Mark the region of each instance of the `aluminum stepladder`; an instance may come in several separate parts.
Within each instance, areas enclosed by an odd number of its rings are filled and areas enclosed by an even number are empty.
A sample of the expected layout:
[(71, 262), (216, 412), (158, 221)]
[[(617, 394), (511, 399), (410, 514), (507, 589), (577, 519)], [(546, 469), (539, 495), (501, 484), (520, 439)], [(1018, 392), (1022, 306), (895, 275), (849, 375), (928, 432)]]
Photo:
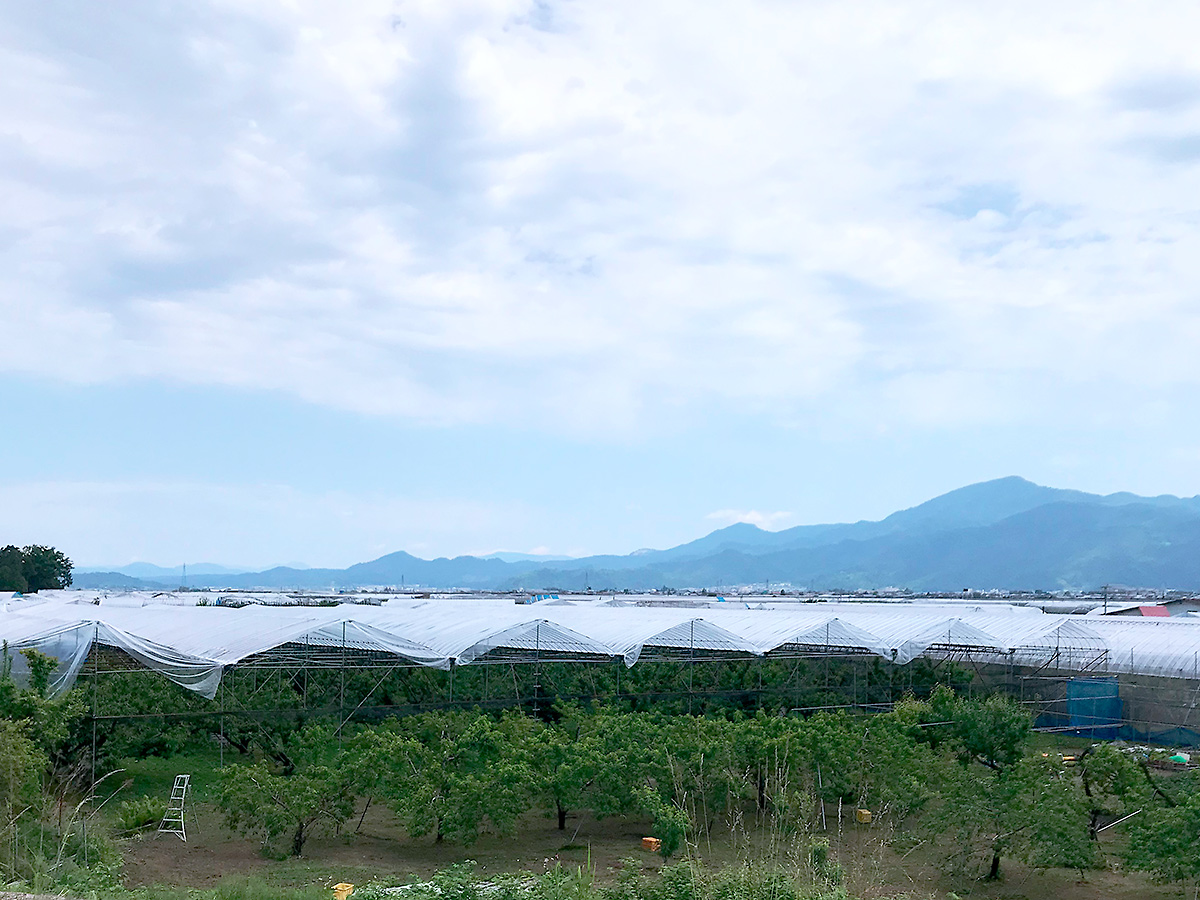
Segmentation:
[(188, 791), (190, 780), (190, 775), (182, 774), (176, 776), (171, 792), (167, 808), (158, 830), (159, 834), (163, 833), (176, 834), (186, 843), (186, 830), (184, 816), (185, 799)]

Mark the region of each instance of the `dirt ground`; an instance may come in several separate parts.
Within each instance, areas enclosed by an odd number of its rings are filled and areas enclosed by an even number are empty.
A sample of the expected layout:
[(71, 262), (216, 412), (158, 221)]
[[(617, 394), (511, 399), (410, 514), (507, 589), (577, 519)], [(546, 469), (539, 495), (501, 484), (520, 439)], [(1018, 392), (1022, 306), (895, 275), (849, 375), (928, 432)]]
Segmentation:
[[(311, 838), (301, 859), (273, 860), (263, 856), (255, 842), (227, 833), (212, 809), (198, 804), (189, 822), (187, 843), (168, 835), (149, 835), (126, 843), (125, 883), (130, 887), (156, 884), (207, 887), (229, 876), (254, 874), (281, 885), (361, 883), (377, 878), (399, 882), (421, 879), (465, 859), (475, 860), (482, 875), (511, 871), (542, 871), (555, 865), (593, 867), (598, 881), (610, 880), (625, 858), (636, 858), (644, 869), (653, 870), (662, 863), (657, 855), (639, 849), (646, 824), (615, 819), (597, 821), (588, 816), (570, 818), (565, 832), (558, 831), (552, 819), (530, 815), (511, 838), (486, 835), (471, 848), (408, 839), (385, 807), (372, 806), (356, 833), (357, 818), (350, 821), (348, 834)], [(1089, 871), (1081, 881), (1077, 873), (1061, 870), (1039, 871), (1005, 860), (1002, 880), (992, 884), (947, 876), (932, 864), (929, 848), (920, 845), (903, 856), (890, 847), (885, 829), (845, 825), (839, 837), (835, 830), (830, 836), (832, 855), (844, 866), (850, 895), (868, 900), (904, 895), (916, 898), (1007, 900), (1172, 900), (1185, 896), (1180, 888), (1157, 886), (1138, 873), (1125, 873), (1113, 869)], [(727, 832), (694, 849), (707, 862), (719, 866), (762, 855), (768, 848), (753, 845), (752, 839)], [(773, 848), (775, 857), (787, 859), (787, 848)]]

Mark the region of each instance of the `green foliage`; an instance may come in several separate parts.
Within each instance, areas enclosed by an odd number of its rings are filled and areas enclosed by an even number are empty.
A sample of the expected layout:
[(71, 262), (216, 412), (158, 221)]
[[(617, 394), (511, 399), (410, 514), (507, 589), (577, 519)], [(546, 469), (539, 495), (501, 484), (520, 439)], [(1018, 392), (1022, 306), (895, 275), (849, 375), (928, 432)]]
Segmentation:
[(657, 791), (646, 785), (640, 785), (634, 789), (634, 795), (643, 811), (652, 818), (652, 835), (660, 840), (659, 854), (665, 859), (669, 858), (679, 851), (693, 826), (691, 818), (682, 807), (662, 798)]
[(626, 808), (631, 782), (637, 778), (638, 765), (629, 758), (628, 745), (615, 735), (613, 725), (620, 720), (606, 714), (589, 714), (577, 707), (566, 707), (558, 709), (559, 717), (554, 724), (538, 723), (532, 745), (531, 766), (535, 776), (533, 787), (538, 805), (556, 816), (559, 830), (564, 830), (568, 812), (590, 807), (599, 818)]
[[(1105, 818), (1132, 811), (1150, 795), (1143, 773), (1129, 757), (1101, 746), (1083, 754), (1078, 768), (1066, 769), (1058, 756), (1029, 756), (1030, 719), (1023, 708), (1000, 696), (974, 701), (941, 687), (900, 702), (893, 712), (870, 716), (823, 711), (809, 717), (742, 710), (743, 702), (697, 704), (706, 714), (687, 714), (678, 698), (629, 697), (625, 680), (609, 706), (558, 705), (538, 716), (441, 710), (389, 719), (376, 726), (347, 725), (343, 741), (327, 726), (304, 722), (307, 708), (344, 706), (339, 675), (310, 669), (293, 674), (246, 671), (230, 672), (215, 704), (146, 673), (113, 674), (88, 686), (99, 710), (131, 718), (101, 729), (98, 742), (105, 769), (130, 756), (134, 793), (154, 794), (139, 800), (116, 796), (104, 814), (121, 832), (156, 823), (171, 774), (194, 770), (198, 788), (218, 752), (233, 760), (210, 793), (230, 827), (258, 838), (277, 852), (301, 853), (311, 833), (346, 821), (358, 798), (375, 798), (391, 808), (410, 836), (470, 845), (484, 832), (507, 832), (532, 808), (557, 816), (560, 829), (572, 811), (647, 821), (667, 857), (681, 854), (723, 820), (734, 829), (749, 815), (774, 835), (802, 835), (819, 823), (820, 803), (872, 809), (876, 826), (898, 827), (915, 815), (960, 868), (998, 866), (1001, 857), (1016, 856), (1036, 865), (1082, 867), (1093, 864), (1097, 847), (1087, 836)], [(55, 760), (71, 750), (87, 770), (91, 729), (83, 734), (80, 695), (49, 699), (55, 661), (34, 653), (6, 660), (27, 669), (27, 687), (0, 677), (0, 767), (0, 789), (10, 812), (25, 802), (31, 821), (44, 820), (44, 789), (54, 783)], [(645, 890), (723, 900), (760, 889), (790, 891), (782, 882), (739, 880), (730, 874), (685, 878), (689, 869), (674, 868)], [(383, 703), (435, 683), (440, 674), (418, 671), (398, 676), (346, 670), (347, 696), (377, 688)], [(515, 900), (533, 890), (548, 900), (583, 898), (581, 882), (560, 872), (555, 880), (500, 885), (490, 900)], [(840, 869), (817, 841), (798, 865), (819, 892), (839, 890)], [(782, 678), (786, 668), (724, 664), (707, 670), (735, 692), (750, 688), (756, 672)], [(641, 687), (687, 687), (688, 667), (663, 664)], [(454, 690), (487, 692), (479, 672), (463, 671)], [(889, 697), (888, 677), (876, 665), (870, 690)], [(478, 885), (461, 872), (457, 889), (465, 900)], [(184, 752), (200, 763), (152, 765)], [(255, 707), (294, 710), (294, 715), (262, 717)], [(831, 666), (830, 697), (847, 671)], [(790, 844), (797, 853), (810, 844), (801, 837)], [(635, 677), (614, 667), (613, 676)]]
[(190, 900), (329, 900), (329, 891), (317, 886), (298, 888), (283, 888), (253, 877), (241, 877), (224, 880), (210, 891), (190, 892)]
[(756, 815), (778, 833), (784, 834), (798, 832), (813, 803), (807, 742), (803, 740), (804, 722), (795, 718), (767, 715), (760, 710), (756, 716), (736, 721), (732, 733), (733, 767), (743, 775), (743, 800), (747, 795), (752, 798)]
[(981, 702), (958, 701), (954, 708), (956, 722), (954, 734), (961, 752), (974, 757), (989, 767), (1008, 767), (1018, 762), (1024, 756), (1032, 731), (1032, 716), (1025, 708), (1002, 694), (993, 694)]
[(877, 816), (892, 815), (898, 822), (925, 808), (935, 795), (935, 785), (930, 775), (938, 771), (940, 760), (929, 745), (912, 737), (915, 718), (911, 709), (901, 705), (892, 714), (868, 719), (862, 731), (861, 763), (856, 804), (876, 811)]
[(1066, 767), (1058, 757), (1027, 756), (1012, 767), (1016, 784), (1017, 815), (1028, 824), (1022, 836), (1025, 857), (1030, 864), (1040, 867), (1056, 867), (1082, 870), (1093, 867), (1097, 862), (1098, 852), (1088, 828), (1088, 805), (1080, 783), (1072, 770)]
[(57, 789), (60, 793), (73, 786), (87, 789), (87, 785), (71, 784), (81, 779), (86, 761), (79, 758), (71, 737), (82, 721), (84, 709), (82, 698), (77, 690), (54, 697), (49, 696), (51, 680), (58, 661), (32, 649), (22, 650), (19, 655), (27, 671), (27, 686), (19, 686), (13, 677), (14, 658), (4, 644), (0, 649), (0, 720), (15, 723), (23, 734), (35, 747), (41, 761), (41, 786), (44, 791)]
[(216, 729), (216, 722), (200, 719), (185, 719), (173, 717), (152, 718), (164, 712), (202, 714), (210, 704), (194, 692), (185, 690), (157, 673), (145, 671), (111, 673), (89, 684), (90, 699), (101, 714), (130, 717), (109, 722), (98, 734), (99, 765), (109, 767), (121, 758), (170, 757), (180, 753), (195, 751), (210, 744), (209, 733)]
[(843, 712), (830, 713), (820, 712), (807, 721), (800, 735), (804, 756), (816, 775), (817, 795), (827, 802), (847, 801), (852, 802), (858, 797), (862, 762), (860, 756), (863, 748), (862, 723)]
[(166, 801), (160, 797), (144, 796), (123, 801), (117, 808), (116, 817), (117, 834), (124, 836), (156, 827), (161, 823), (167, 807)]
[[(134, 797), (148, 796), (159, 800), (168, 797), (177, 774), (188, 773), (192, 776), (189, 785), (189, 800), (202, 803), (212, 802), (218, 792), (223, 770), (219, 751), (213, 746), (203, 752), (165, 759), (153, 756), (140, 759), (129, 758), (118, 760), (115, 768), (121, 770), (121, 785), (113, 784), (115, 796), (105, 801), (109, 809), (115, 809), (120, 801)], [(101, 786), (102, 794), (109, 783)]]
[(32, 592), (70, 587), (72, 581), (72, 561), (55, 548), (38, 545), (32, 545), (21, 548), (10, 545), (0, 548), (0, 590), (7, 591)]
[[(113, 900), (331, 900), (331, 892), (323, 886), (314, 884), (302, 887), (282, 887), (260, 877), (250, 876), (231, 876), (223, 879), (212, 888), (202, 889), (158, 885), (133, 891), (122, 891), (113, 896)], [(353, 896), (358, 900), (381, 900), (392, 895), (381, 894), (376, 898), (360, 897), (357, 888)]]
[(19, 874), (21, 869), (18, 849), (20, 837), (26, 823), (37, 818), (41, 805), (41, 777), (46, 767), (46, 759), (29, 737), (24, 723), (0, 719), (0, 873), (5, 871), (12, 875)]
[(46, 867), (34, 881), (45, 880), (67, 895), (82, 896), (99, 892), (111, 892), (120, 888), (123, 860), (118, 848), (94, 821), (87, 827), (81, 822), (69, 827), (59, 838), (58, 856), (42, 861)]
[(28, 583), (24, 573), (24, 557), (20, 548), (11, 545), (0, 548), (0, 591), (9, 591), (24, 592), (28, 590)]
[[(1085, 869), (1097, 863), (1094, 822), (1083, 781), (1056, 755), (1028, 756), (1033, 721), (1027, 710), (1006, 696), (996, 693), (979, 702), (957, 696), (950, 688), (938, 687), (925, 702), (910, 700), (898, 706), (892, 720), (940, 754), (925, 759), (926, 771), (937, 784), (938, 804), (924, 824), (929, 833), (949, 849), (948, 864), (961, 872), (980, 866), (990, 880), (999, 877), (1002, 857), (1015, 855), (1035, 865)], [(1098, 786), (1115, 790), (1128, 783), (1124, 774), (1118, 779), (1112, 758), (1104, 754), (1094, 768)], [(946, 754), (951, 754), (958, 764), (948, 764)]]
[(42, 590), (63, 589), (72, 585), (72, 562), (65, 554), (51, 547), (38, 545), (31, 545), (23, 548), (23, 573), (27, 582), (27, 590), (34, 592)]
[(1012, 765), (1026, 753), (1032, 733), (1032, 717), (1024, 707), (1002, 694), (994, 694), (979, 702), (960, 697), (950, 688), (940, 685), (925, 703), (909, 702), (908, 711), (927, 727), (919, 729), (920, 736), (935, 748), (944, 747), (955, 753), (965, 762), (973, 759), (992, 769), (1000, 769)]
[(840, 867), (826, 859), (821, 865), (831, 877), (818, 876), (810, 882), (802, 879), (793, 867), (779, 867), (768, 864), (735, 865), (713, 870), (691, 861), (665, 866), (656, 873), (641, 872), (636, 860), (625, 860), (613, 886), (599, 888), (597, 900), (848, 900), (848, 896), (839, 883), (841, 879)]
[(1025, 757), (1005, 769), (992, 769), (976, 763), (943, 765), (939, 807), (925, 824), (931, 834), (948, 846), (950, 867), (961, 872), (977, 871), (992, 880), (1000, 875), (1001, 858), (1014, 855), (1038, 866), (1056, 866), (1085, 869), (1096, 863), (1096, 848), (1088, 832), (1087, 804), (1080, 783), (1058, 757)]
[(734, 722), (706, 717), (678, 716), (665, 720), (658, 725), (658, 738), (655, 744), (656, 782), (660, 787), (669, 785), (675, 809), (666, 809), (656, 814), (656, 827), (674, 833), (680, 822), (686, 822), (685, 830), (694, 820), (707, 834), (717, 819), (744, 795), (746, 785), (743, 773), (735, 760), (734, 734), (744, 726), (744, 721)]
[[(19, 686), (11, 675), (16, 661), (5, 645), (0, 648), (0, 721), (12, 723), (32, 745), (37, 755), (38, 772), (36, 782), (39, 789), (35, 802), (31, 802), (28, 815), (36, 820), (53, 795), (60, 807), (66, 805), (66, 797), (75, 791), (90, 791), (90, 755), (81, 751), (75, 737), (83, 720), (84, 705), (79, 691), (71, 691), (56, 697), (49, 697), (51, 680), (58, 661), (32, 649), (22, 650), (19, 657), (27, 673), (26, 686)], [(0, 745), (0, 761), (8, 754), (24, 755), (22, 744), (15, 740)]]
[(100, 822), (92, 816), (70, 815), (60, 827), (31, 811), (14, 822), (0, 850), (0, 872), (5, 880), (23, 883), (38, 892), (51, 892), (82, 896), (97, 891), (109, 892), (120, 887), (122, 860), (120, 852)]
[(287, 837), (287, 852), (294, 856), (300, 855), (307, 840), (316, 829), (337, 827), (353, 813), (353, 797), (351, 779), (342, 754), (337, 750), (332, 732), (319, 726), (310, 726), (298, 733), (291, 747), (298, 762), (292, 774), (276, 774), (264, 763), (230, 766), (224, 771), (217, 801), (227, 826), (242, 833), (259, 837), (265, 846), (272, 846), (281, 837)]
[(6, 825), (14, 820), (25, 808), (39, 804), (41, 789), (41, 776), (46, 767), (47, 761), (45, 756), (28, 736), (26, 723), (0, 719), (0, 817), (0, 825)]
[(1079, 774), (1089, 810), (1089, 832), (1095, 839), (1102, 817), (1120, 817), (1143, 807), (1150, 802), (1149, 789), (1139, 765), (1129, 753), (1122, 752), (1107, 744), (1097, 744), (1085, 750), (1078, 758)]
[[(19, 686), (13, 678), (14, 658), (5, 646), (0, 649), (0, 870), (26, 881), (66, 887), (84, 887), (114, 883), (120, 871), (120, 856), (98, 829), (81, 818), (73, 801), (67, 806), (64, 796), (73, 786), (66, 776), (82, 771), (77, 761), (72, 765), (66, 749), (71, 731), (82, 717), (82, 702), (75, 691), (53, 699), (49, 695), (52, 676), (57, 664), (54, 659), (32, 650), (23, 650), (19, 658), (27, 672), (27, 685)], [(51, 793), (57, 791), (60, 806), (66, 806), (69, 813), (48, 826), (44, 819)], [(86, 791), (90, 784), (78, 785)]]
[(433, 833), (437, 842), (447, 839), (467, 846), (473, 843), (487, 825), (501, 832), (511, 831), (517, 818), (532, 805), (531, 787), (535, 782), (531, 761), (532, 730), (530, 720), (518, 714), (508, 714), (497, 720), (475, 713), (445, 712), (389, 721), (384, 727), (363, 733), (356, 743), (357, 761), (354, 767), (361, 791), (385, 797), (410, 835), (417, 837)]
[(827, 839), (819, 839), (813, 841), (809, 848), (808, 857), (808, 864), (815, 880), (831, 887), (841, 884), (844, 878), (844, 871), (841, 865), (830, 856), (829, 844)]
[(17, 684), (13, 676), (14, 659), (5, 644), (0, 648), (0, 718), (24, 723), (29, 730), (30, 737), (46, 752), (51, 752), (68, 738), (72, 728), (83, 716), (83, 701), (77, 692), (71, 692), (57, 698), (50, 698), (51, 679), (58, 660), (28, 648), (19, 653), (28, 672), (27, 683), (24, 687)]
[(1159, 881), (1200, 881), (1200, 781), (1194, 773), (1188, 773), (1172, 783), (1172, 796), (1179, 798), (1173, 806), (1147, 798), (1142, 812), (1130, 820), (1127, 861), (1131, 868), (1148, 872)]

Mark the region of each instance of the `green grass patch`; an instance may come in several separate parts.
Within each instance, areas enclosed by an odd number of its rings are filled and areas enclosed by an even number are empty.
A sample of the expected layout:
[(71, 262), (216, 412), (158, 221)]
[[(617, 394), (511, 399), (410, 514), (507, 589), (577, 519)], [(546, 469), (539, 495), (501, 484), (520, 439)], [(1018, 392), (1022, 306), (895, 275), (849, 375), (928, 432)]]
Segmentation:
[(168, 758), (152, 757), (119, 760), (115, 766), (124, 772), (109, 779), (103, 787), (111, 786), (110, 790), (120, 790), (114, 801), (124, 801), (144, 797), (167, 800), (176, 776), (180, 774), (191, 775), (189, 801), (207, 802), (212, 795), (220, 774), (220, 751), (215, 749), (201, 753), (183, 754)]
[(193, 889), (170, 886), (156, 886), (104, 895), (103, 900), (330, 900), (332, 894), (325, 885), (281, 886), (266, 879), (255, 877), (233, 877), (224, 880), (214, 887), (207, 889)]

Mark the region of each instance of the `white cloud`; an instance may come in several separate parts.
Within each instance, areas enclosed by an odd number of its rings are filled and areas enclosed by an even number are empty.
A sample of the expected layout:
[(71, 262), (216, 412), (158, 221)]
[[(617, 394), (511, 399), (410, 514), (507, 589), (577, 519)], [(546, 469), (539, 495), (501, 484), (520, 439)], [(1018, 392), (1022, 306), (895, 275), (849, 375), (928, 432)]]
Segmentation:
[(756, 510), (746, 510), (725, 509), (712, 512), (705, 516), (706, 520), (715, 521), (725, 525), (737, 523), (746, 523), (755, 525), (766, 530), (776, 530), (781, 527), (789, 520), (793, 518), (793, 513), (785, 511), (763, 512)]
[(675, 419), (710, 421), (726, 409), (845, 429), (1037, 421), (1102, 414), (1116, 394), (1138, 407), (1161, 388), (1198, 386), (1200, 226), (1192, 208), (1200, 187), (1200, 90), (1191, 38), (1200, 15), (1191, 5), (886, 3), (740, 4), (738, 8), (484, 1), (470, 3), (210, 4), (184, 8), (86, 6), (67, 18), (35, 4), (7, 8), (0, 46), (0, 192), (0, 316), (6, 339), (0, 369), (83, 383), (152, 379), (278, 391), (331, 407), (433, 422), (503, 422), (583, 431), (644, 428)]

